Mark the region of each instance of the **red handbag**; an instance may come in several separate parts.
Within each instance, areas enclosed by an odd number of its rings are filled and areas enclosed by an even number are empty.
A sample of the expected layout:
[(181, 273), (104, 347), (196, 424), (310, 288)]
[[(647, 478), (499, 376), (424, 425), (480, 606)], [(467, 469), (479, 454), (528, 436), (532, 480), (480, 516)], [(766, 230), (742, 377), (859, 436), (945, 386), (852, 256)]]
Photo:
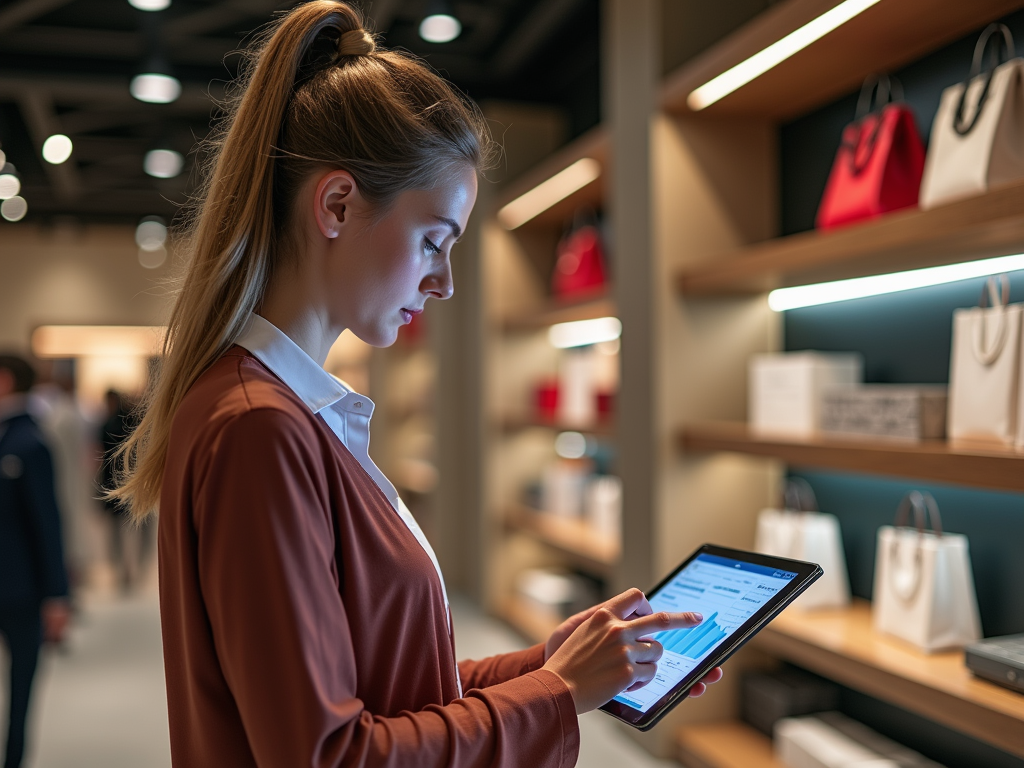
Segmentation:
[[(899, 99), (890, 100), (892, 93), (889, 77), (869, 78), (865, 84), (858, 103), (857, 118), (844, 129), (841, 145), (837, 153), (817, 215), (816, 226), (820, 229), (827, 229), (877, 217), (887, 212), (917, 205), (925, 159), (925, 151), (918, 132), (913, 112)], [(870, 109), (873, 98), (876, 102), (875, 109)]]
[(557, 296), (566, 298), (597, 291), (605, 285), (607, 279), (601, 238), (597, 227), (588, 224), (575, 229), (558, 244), (558, 257), (552, 280), (552, 291)]

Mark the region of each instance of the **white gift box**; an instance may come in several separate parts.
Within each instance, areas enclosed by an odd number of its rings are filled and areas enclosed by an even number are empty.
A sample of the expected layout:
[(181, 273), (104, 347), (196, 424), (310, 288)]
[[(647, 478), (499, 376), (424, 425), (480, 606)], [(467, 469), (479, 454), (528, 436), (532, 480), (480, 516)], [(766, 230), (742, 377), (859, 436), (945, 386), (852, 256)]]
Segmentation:
[(820, 431), (823, 398), (826, 391), (841, 387), (853, 387), (863, 382), (863, 359), (859, 354), (851, 353), (798, 352), (779, 354), (760, 354), (752, 356), (749, 367), (749, 421), (752, 429), (759, 432), (808, 437)]

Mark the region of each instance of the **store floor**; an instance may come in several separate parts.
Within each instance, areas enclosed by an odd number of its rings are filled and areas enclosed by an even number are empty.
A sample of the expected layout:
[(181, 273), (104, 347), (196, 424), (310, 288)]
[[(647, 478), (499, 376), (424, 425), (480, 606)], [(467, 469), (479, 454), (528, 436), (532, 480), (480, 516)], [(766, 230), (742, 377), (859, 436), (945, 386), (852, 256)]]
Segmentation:
[[(163, 768), (170, 765), (157, 605), (152, 587), (140, 595), (124, 599), (105, 592), (88, 596), (64, 651), (47, 652), (37, 683), (29, 758), (24, 768)], [(655, 760), (615, 729), (611, 720), (599, 712), (583, 716), (580, 768), (678, 768), (677, 764)], [(482, 614), (468, 600), (454, 598), (453, 609), (460, 656), (477, 657), (522, 647), (522, 641), (504, 625)]]

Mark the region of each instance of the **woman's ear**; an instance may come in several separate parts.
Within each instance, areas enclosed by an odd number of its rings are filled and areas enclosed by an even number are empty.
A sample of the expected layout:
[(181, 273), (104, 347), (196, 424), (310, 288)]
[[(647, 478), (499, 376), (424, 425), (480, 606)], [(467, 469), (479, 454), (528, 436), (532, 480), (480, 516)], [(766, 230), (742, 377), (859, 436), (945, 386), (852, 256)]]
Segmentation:
[(351, 219), (350, 207), (358, 196), (358, 190), (354, 179), (349, 172), (342, 170), (335, 170), (324, 175), (317, 184), (313, 202), (314, 218), (321, 233), (326, 237), (332, 239), (339, 235), (343, 226)]

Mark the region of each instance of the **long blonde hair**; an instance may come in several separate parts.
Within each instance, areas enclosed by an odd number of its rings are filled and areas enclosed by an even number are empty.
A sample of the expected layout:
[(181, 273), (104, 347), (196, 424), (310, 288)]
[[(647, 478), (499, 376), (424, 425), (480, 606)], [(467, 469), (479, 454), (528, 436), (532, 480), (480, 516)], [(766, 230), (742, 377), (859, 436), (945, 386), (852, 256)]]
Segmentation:
[(451, 171), (469, 166), (481, 170), (490, 160), (492, 145), (479, 110), (418, 61), (399, 53), (378, 50), (358, 11), (335, 0), (315, 0), (296, 8), (269, 26), (250, 51), (222, 125), (211, 140), (204, 184), (189, 214), (184, 235), (186, 265), (169, 322), (161, 370), (149, 392), (141, 421), (119, 453), (119, 486), (108, 495), (130, 506), (133, 518), (140, 522), (158, 508), (174, 415), (190, 387), (231, 346), (262, 301), (270, 277), (295, 250), (283, 246), (288, 233), (289, 213), (297, 188), (318, 169), (342, 168), (350, 172), (368, 201), (384, 210), (404, 190), (432, 188)]

